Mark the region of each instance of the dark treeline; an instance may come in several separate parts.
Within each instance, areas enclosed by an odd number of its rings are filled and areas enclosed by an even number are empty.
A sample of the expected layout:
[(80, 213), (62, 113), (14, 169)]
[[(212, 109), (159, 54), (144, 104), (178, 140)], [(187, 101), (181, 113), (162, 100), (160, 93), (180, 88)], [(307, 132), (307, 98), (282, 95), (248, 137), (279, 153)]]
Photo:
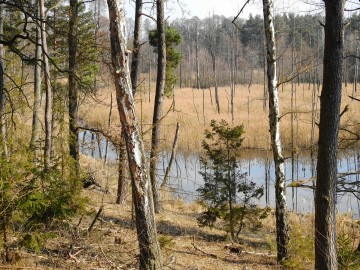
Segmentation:
[[(230, 85), (231, 70), (235, 71), (235, 83), (250, 85), (264, 82), (264, 41), (263, 18), (259, 15), (250, 15), (248, 19), (238, 19), (232, 24), (232, 18), (216, 15), (203, 19), (193, 17), (189, 19), (176, 19), (169, 24), (178, 30), (183, 39), (180, 49), (183, 56), (182, 62), (178, 70), (179, 81), (178, 86), (183, 87), (207, 88), (215, 85), (213, 73), (213, 64), (217, 66), (218, 86)], [(324, 39), (323, 24), (325, 18), (321, 15), (296, 15), (291, 13), (276, 16), (275, 20), (276, 36), (278, 55), (278, 82), (287, 82), (294, 78), (299, 83), (312, 83), (316, 80), (320, 80), (318, 75), (322, 73), (322, 55)], [(358, 50), (358, 43), (357, 36), (359, 32), (359, 25), (360, 15), (354, 14), (344, 22), (346, 26), (344, 35), (345, 41), (345, 52), (347, 56), (356, 54)], [(344, 83), (353, 83), (355, 78), (359, 79), (358, 65), (355, 57), (347, 57), (344, 63)], [(144, 51), (141, 68), (142, 73), (148, 73), (155, 64), (156, 56), (147, 45), (143, 46)], [(149, 20), (145, 20), (144, 26), (145, 38), (149, 29), (153, 29)], [(215, 55), (215, 64), (213, 61)]]

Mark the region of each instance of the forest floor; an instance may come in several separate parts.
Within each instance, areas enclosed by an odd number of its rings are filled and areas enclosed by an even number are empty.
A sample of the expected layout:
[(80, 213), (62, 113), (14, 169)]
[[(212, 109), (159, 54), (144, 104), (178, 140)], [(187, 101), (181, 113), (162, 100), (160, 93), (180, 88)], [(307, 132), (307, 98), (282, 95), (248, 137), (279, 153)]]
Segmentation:
[[(49, 238), (39, 254), (21, 249), (13, 250), (14, 262), (10, 265), (0, 265), (0, 269), (138, 269), (138, 258), (139, 254), (136, 231), (132, 217), (131, 202), (127, 200), (123, 205), (115, 204), (115, 188), (110, 188), (106, 194), (98, 189), (90, 189), (84, 190), (84, 195), (92, 199), (88, 214), (76, 217), (70, 222), (57, 221), (56, 232), (50, 232), (57, 236)], [(187, 204), (178, 200), (169, 199), (164, 201), (164, 210), (156, 216), (157, 227), (165, 269), (254, 269), (280, 269), (276, 262), (274, 247), (274, 229), (267, 226), (257, 233), (248, 231), (241, 234), (239, 242), (233, 245), (226, 237), (226, 232), (218, 228), (211, 229), (198, 227), (196, 219), (202, 208), (195, 203)], [(102, 206), (103, 210), (90, 233), (87, 231), (97, 212)]]
[[(12, 251), (13, 262), (8, 265), (0, 265), (0, 269), (109, 269), (138, 269), (138, 262), (139, 252), (136, 231), (132, 217), (131, 196), (127, 196), (124, 204), (115, 204), (116, 194), (116, 165), (103, 167), (103, 162), (96, 161), (88, 157), (82, 156), (82, 165), (91, 166), (96, 172), (96, 178), (101, 187), (92, 187), (83, 190), (83, 195), (89, 198), (86, 213), (77, 216), (68, 222), (59, 220), (54, 222), (55, 231), (50, 229), (47, 233), (48, 237), (44, 243), (40, 253), (32, 252), (23, 248), (17, 248)], [(156, 215), (157, 228), (165, 269), (230, 270), (250, 270), (281, 269), (276, 261), (275, 228), (274, 210), (262, 223), (262, 227), (255, 232), (250, 225), (241, 232), (238, 242), (234, 243), (230, 241), (220, 222), (212, 229), (198, 226), (196, 219), (203, 209), (197, 202), (189, 203), (174, 199), (169, 192), (164, 191), (162, 195), (163, 209), (162, 213)], [(290, 242), (290, 254), (293, 258), (288, 265), (293, 269), (311, 269), (313, 264), (313, 214), (289, 213), (292, 239), (297, 239)], [(339, 232), (352, 239), (352, 245), (356, 248), (360, 239), (360, 221), (353, 220), (348, 216), (339, 216)], [(90, 232), (88, 230), (99, 209), (103, 209)]]

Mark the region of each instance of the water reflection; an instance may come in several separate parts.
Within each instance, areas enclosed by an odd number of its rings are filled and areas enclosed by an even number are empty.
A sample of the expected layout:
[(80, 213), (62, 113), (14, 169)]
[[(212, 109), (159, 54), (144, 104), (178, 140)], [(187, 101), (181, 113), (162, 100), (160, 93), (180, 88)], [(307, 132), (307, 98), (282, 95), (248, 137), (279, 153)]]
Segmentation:
[[(203, 185), (203, 179), (199, 173), (200, 167), (199, 155), (186, 155), (178, 154), (171, 170), (169, 180), (167, 185), (172, 190), (175, 197), (183, 199), (188, 202), (196, 200), (198, 197), (196, 190)], [(275, 180), (274, 164), (272, 158), (271, 153), (258, 151), (245, 151), (239, 161), (239, 166), (242, 172), (247, 174), (248, 179), (265, 188), (264, 196), (259, 201), (259, 205), (264, 206), (268, 205), (275, 206), (275, 200), (274, 184)], [(287, 184), (288, 186), (293, 181), (308, 180), (314, 177), (314, 167), (317, 160), (311, 160), (309, 152), (304, 154), (295, 156), (293, 160), (289, 158), (285, 160), (285, 165)], [(83, 154), (90, 155), (94, 158), (98, 159), (106, 157), (110, 160), (114, 160), (118, 159), (118, 154), (111, 144), (108, 144), (108, 151), (105, 150), (107, 142), (105, 138), (100, 138), (89, 132), (82, 132), (80, 135), (80, 149)], [(287, 187), (287, 199), (288, 209), (299, 212), (314, 212), (314, 192), (312, 188), (293, 188)], [(355, 150), (340, 153), (338, 161), (338, 173), (344, 173), (359, 171), (360, 163), (360, 152)], [(343, 213), (347, 212), (352, 213), (355, 218), (360, 218), (360, 202), (353, 194), (347, 193), (338, 193), (338, 202), (337, 207), (338, 211)], [(161, 153), (159, 158), (158, 171), (159, 178), (162, 180), (166, 170), (168, 162), (170, 158), (170, 153)], [(359, 181), (359, 174), (345, 176), (346, 181)], [(312, 183), (311, 181), (306, 184), (311, 187)], [(360, 195), (360, 189), (357, 194)]]

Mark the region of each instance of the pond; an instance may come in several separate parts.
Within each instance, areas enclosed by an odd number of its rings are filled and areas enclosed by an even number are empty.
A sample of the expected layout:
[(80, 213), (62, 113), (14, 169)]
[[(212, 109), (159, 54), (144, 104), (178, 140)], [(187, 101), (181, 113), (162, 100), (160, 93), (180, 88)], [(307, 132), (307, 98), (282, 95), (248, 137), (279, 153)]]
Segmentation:
[[(275, 194), (274, 189), (275, 179), (274, 164), (271, 153), (260, 151), (252, 151), (246, 150), (239, 159), (239, 166), (242, 173), (246, 173), (246, 178), (265, 188), (264, 196), (257, 203), (262, 206), (275, 206)], [(203, 179), (199, 172), (200, 168), (200, 161), (198, 155), (186, 155), (178, 154), (173, 164), (170, 174), (168, 185), (176, 198), (180, 198), (188, 202), (194, 201), (198, 199), (198, 194), (196, 190), (203, 185)], [(80, 135), (80, 149), (83, 154), (89, 155), (97, 159), (105, 158), (105, 154), (108, 160), (116, 160), (118, 155), (114, 147), (103, 138), (98, 138), (96, 134), (88, 132), (82, 132)], [(315, 176), (315, 170), (316, 160), (311, 160), (309, 152), (301, 155), (297, 155), (294, 159), (289, 158), (285, 160), (286, 177), (288, 186), (293, 181), (308, 180)], [(297, 188), (287, 187), (287, 198), (288, 210), (307, 213), (314, 212), (314, 191), (311, 187), (313, 182), (309, 181), (308, 188)], [(360, 150), (349, 150), (339, 154), (338, 165), (338, 173), (358, 172), (360, 167)], [(352, 214), (354, 218), (360, 218), (360, 202), (352, 193), (338, 193), (337, 200), (337, 208), (339, 212)], [(158, 175), (162, 181), (170, 158), (170, 153), (164, 152), (159, 156)], [(360, 181), (360, 174), (353, 174), (343, 177), (348, 181)], [(360, 192), (358, 188), (357, 195), (359, 198)], [(106, 145), (108, 145), (108, 150), (106, 154)]]

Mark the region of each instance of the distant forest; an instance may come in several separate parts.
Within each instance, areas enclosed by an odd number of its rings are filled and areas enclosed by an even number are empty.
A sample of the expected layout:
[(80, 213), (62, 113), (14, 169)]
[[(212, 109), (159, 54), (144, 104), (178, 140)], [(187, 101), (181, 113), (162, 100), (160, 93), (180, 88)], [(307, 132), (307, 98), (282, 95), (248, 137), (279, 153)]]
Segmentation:
[[(249, 85), (264, 82), (265, 55), (264, 46), (264, 33), (263, 18), (259, 15), (254, 16), (250, 15), (248, 19), (238, 19), (232, 23), (233, 18), (227, 18), (223, 16), (215, 15), (204, 19), (193, 17), (189, 19), (177, 19), (169, 23), (170, 26), (176, 28), (183, 38), (183, 42), (179, 47), (183, 57), (182, 62), (178, 70), (178, 87), (197, 87), (197, 69), (199, 73), (199, 86), (205, 89), (215, 84), (212, 70), (214, 63), (217, 67), (218, 81), (219, 86), (229, 85), (231, 78), (231, 70), (235, 70), (235, 77), (236, 83)], [(289, 81), (294, 78), (300, 83), (321, 83), (322, 61), (324, 38), (323, 23), (325, 18), (320, 15), (296, 15), (292, 13), (275, 16), (275, 22), (278, 62), (278, 83)], [(344, 83), (353, 83), (355, 79), (359, 81), (358, 60), (354, 57), (359, 49), (360, 15), (354, 14), (346, 19), (344, 36), (345, 42)], [(141, 66), (141, 73), (149, 73), (150, 68), (156, 68), (156, 56), (152, 47), (145, 43), (143, 47)], [(143, 39), (146, 43), (148, 30), (155, 28), (147, 17), (144, 22)], [(128, 29), (133, 29), (133, 19), (128, 19)], [(129, 37), (129, 43), (131, 47), (131, 37)], [(155, 78), (155, 71), (152, 78)]]

